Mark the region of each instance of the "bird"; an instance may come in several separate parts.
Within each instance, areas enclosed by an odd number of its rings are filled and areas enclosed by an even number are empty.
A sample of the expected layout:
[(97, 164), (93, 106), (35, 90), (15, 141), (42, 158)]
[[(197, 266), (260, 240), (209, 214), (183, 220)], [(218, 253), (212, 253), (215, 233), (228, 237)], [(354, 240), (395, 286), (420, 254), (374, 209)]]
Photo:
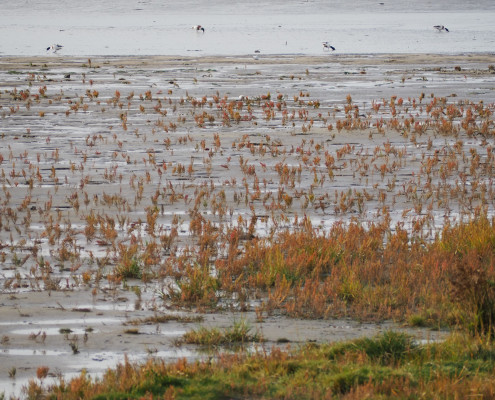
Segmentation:
[(449, 30), (443, 25), (435, 25), (434, 28), (435, 29), (439, 32), (444, 31), (449, 32)]
[(330, 50), (334, 51), (336, 50), (334, 46), (330, 45), (329, 42), (323, 42), (323, 49), (326, 50)]
[(196, 25), (191, 28), (197, 31), (202, 31), (204, 34), (205, 28), (200, 25)]
[(62, 45), (58, 44), (52, 44), (51, 46), (47, 47), (47, 49), (45, 50), (50, 51), (50, 50), (54, 53), (58, 52), (57, 51), (62, 49), (63, 47)]

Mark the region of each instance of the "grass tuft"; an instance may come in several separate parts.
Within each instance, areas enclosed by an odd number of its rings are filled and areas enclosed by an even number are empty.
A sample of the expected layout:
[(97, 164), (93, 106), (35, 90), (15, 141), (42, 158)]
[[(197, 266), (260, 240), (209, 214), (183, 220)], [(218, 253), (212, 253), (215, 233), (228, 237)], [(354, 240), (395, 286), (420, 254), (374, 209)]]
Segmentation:
[(179, 343), (194, 344), (206, 346), (210, 346), (229, 345), (263, 341), (262, 336), (258, 333), (251, 333), (252, 328), (245, 319), (241, 319), (234, 322), (232, 326), (227, 328), (221, 329), (215, 327), (209, 328), (202, 326), (196, 329), (186, 332), (179, 341)]

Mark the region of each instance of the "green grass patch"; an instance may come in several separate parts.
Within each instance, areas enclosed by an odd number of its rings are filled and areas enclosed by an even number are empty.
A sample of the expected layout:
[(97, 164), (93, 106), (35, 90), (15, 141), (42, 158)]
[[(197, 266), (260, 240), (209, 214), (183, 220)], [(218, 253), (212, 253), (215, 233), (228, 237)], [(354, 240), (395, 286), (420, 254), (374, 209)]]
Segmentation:
[(179, 341), (179, 343), (194, 344), (206, 346), (214, 346), (236, 344), (242, 343), (259, 342), (263, 340), (262, 336), (258, 333), (252, 333), (252, 328), (246, 320), (242, 319), (234, 322), (232, 326), (224, 329), (220, 329), (215, 327), (211, 328), (201, 326), (185, 333)]
[(372, 338), (366, 338), (335, 344), (308, 344), (294, 350), (283, 351), (276, 348), (267, 353), (250, 354), (245, 352), (223, 354), (215, 360), (188, 362), (182, 359), (171, 365), (157, 359), (151, 359), (143, 364), (132, 364), (127, 361), (114, 369), (108, 370), (101, 379), (92, 379), (85, 374), (66, 382), (62, 381), (48, 388), (31, 381), (29, 389), (33, 393), (40, 393), (48, 399), (118, 399), (131, 398), (210, 399), (245, 398), (295, 398), (299, 399), (340, 398), (355, 399), (359, 398), (388, 399), (397, 398), (420, 399), (428, 392), (428, 398), (489, 398), (495, 391), (495, 346), (493, 342), (467, 335), (452, 335), (445, 342), (419, 346), (410, 336), (395, 332), (386, 332)]

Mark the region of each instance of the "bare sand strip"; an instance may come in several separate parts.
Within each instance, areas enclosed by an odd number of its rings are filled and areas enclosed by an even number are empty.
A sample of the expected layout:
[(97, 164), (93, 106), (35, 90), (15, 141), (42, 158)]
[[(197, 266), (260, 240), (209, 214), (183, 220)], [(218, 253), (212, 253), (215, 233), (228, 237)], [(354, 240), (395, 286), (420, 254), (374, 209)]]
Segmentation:
[[(347, 65), (371, 65), (404, 64), (408, 65), (427, 64), (453, 65), (495, 63), (495, 54), (475, 54), (454, 54), (450, 55), (428, 54), (384, 54), (362, 55), (335, 55), (315, 56), (293, 55), (262, 55), (255, 59), (251, 56), (211, 56), (195, 57), (173, 56), (150, 56), (146, 57), (136, 56), (101, 56), (89, 57), (95, 63), (111, 66), (117, 66), (124, 65), (130, 67), (147, 66), (151, 67), (168, 66), (176, 66), (182, 63), (187, 64), (191, 63), (208, 64), (236, 64), (240, 63), (255, 64), (289, 64), (313, 66), (336, 62)], [(58, 68), (81, 64), (87, 62), (88, 57), (68, 57), (60, 55), (41, 57), (19, 57), (6, 56), (0, 57), (0, 69), (6, 70), (31, 64), (45, 64), (52, 68)]]

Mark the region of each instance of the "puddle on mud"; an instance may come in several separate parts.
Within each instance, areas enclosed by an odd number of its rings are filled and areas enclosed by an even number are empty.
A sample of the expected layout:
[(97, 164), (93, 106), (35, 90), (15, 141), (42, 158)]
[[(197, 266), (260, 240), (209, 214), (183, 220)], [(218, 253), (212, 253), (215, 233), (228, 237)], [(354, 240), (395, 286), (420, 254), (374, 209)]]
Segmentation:
[(41, 329), (45, 331), (47, 329), (43, 326), (50, 325), (57, 325), (63, 327), (74, 325), (78, 325), (105, 324), (103, 325), (121, 323), (123, 319), (111, 318), (84, 318), (83, 317), (76, 319), (44, 320), (39, 320), (31, 321), (33, 320), (11, 321), (1, 321), (0, 326), (30, 325), (34, 331), (37, 328)]
[[(12, 335), (35, 335), (39, 333), (43, 335), (43, 334), (48, 335), (64, 335), (68, 334), (75, 335), (83, 335), (88, 332), (88, 328), (83, 329), (81, 328), (61, 328), (63, 327), (58, 328), (54, 327), (48, 328), (38, 328), (40, 327), (33, 324), (33, 328), (27, 329), (18, 329), (8, 332)], [(98, 330), (91, 328), (91, 333), (97, 333)], [(67, 326), (68, 323), (64, 323), (63, 326)], [(39, 329), (38, 332), (35, 331)]]
[(48, 356), (46, 357), (68, 355), (69, 352), (58, 351), (52, 350), (46, 350), (24, 349), (7, 349), (7, 348), (2, 350), (2, 354), (12, 356)]

